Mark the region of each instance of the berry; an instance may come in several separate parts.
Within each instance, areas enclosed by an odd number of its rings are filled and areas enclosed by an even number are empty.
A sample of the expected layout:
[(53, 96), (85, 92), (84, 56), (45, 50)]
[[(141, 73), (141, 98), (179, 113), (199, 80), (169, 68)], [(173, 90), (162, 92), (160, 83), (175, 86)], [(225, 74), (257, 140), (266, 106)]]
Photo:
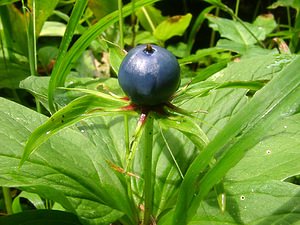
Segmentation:
[(130, 98), (132, 102), (138, 105), (156, 105), (167, 102), (178, 88), (180, 83), (180, 67), (174, 55), (164, 48), (154, 45), (139, 45), (129, 51), (122, 62), (119, 70), (118, 79), (120, 85), (126, 95)]

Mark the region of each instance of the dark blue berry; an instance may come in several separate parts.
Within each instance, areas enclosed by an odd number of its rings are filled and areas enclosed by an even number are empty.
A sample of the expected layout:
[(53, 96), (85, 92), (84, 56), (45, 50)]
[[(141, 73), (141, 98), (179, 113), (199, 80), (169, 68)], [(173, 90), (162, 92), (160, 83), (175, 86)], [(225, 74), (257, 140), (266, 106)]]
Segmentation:
[(119, 71), (118, 78), (119, 83), (126, 95), (130, 98), (133, 103), (140, 105), (156, 105), (167, 102), (178, 88), (180, 83), (180, 67), (174, 55), (164, 48), (154, 45), (139, 45), (128, 52), (121, 64)]

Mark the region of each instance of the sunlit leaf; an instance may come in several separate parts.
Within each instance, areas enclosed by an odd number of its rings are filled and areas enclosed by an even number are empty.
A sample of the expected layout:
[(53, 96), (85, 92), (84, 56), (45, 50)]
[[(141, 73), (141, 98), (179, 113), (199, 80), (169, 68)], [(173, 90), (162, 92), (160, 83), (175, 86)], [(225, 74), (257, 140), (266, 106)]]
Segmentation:
[(182, 16), (180, 15), (171, 17), (165, 20), (158, 25), (154, 31), (154, 33), (153, 33), (156, 38), (160, 40), (165, 41), (174, 36), (179, 36), (183, 35), (183, 34), (189, 25), (192, 18), (192, 15), (188, 13), (188, 14)]

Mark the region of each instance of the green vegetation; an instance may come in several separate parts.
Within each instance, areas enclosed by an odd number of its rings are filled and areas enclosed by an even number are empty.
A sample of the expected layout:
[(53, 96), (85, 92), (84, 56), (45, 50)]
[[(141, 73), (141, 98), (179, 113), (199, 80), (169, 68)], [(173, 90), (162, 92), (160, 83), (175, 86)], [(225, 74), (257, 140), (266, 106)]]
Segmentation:
[[(251, 7), (245, 2), (237, 0), (233, 5), (226, 5), (220, 0), (171, 1), (145, 0), (118, 1), (114, 0), (56, 0), (52, 1), (32, 0), (25, 1), (1, 0), (0, 5), (0, 179), (0, 224), (62, 225), (136, 225), (261, 224), (299, 224), (300, 218), (300, 152), (300, 47), (299, 36), (300, 28), (300, 1), (278, 0), (269, 5), (260, 0), (252, 2)], [(181, 72), (181, 85), (168, 102), (158, 105), (145, 107), (131, 103), (120, 87), (117, 76), (122, 61), (128, 50), (140, 44), (153, 44), (166, 48), (177, 57)]]

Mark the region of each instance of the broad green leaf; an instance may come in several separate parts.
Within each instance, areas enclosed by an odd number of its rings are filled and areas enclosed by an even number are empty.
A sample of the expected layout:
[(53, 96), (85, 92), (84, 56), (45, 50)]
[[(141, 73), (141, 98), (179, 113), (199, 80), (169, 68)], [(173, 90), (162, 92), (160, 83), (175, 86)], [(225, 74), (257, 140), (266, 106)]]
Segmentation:
[(70, 225), (82, 225), (76, 216), (70, 213), (60, 211), (48, 210), (30, 210), (32, 211), (27, 211), (20, 213), (8, 216), (0, 217), (0, 221), (1, 225), (13, 225), (11, 224), (26, 225), (30, 224), (33, 225), (41, 225), (39, 224), (48, 225), (55, 225), (59, 224)]
[(30, 75), (30, 72), (27, 64), (23, 65), (21, 63), (17, 63), (5, 60), (5, 62), (2, 57), (1, 59), (0, 57), (0, 88), (6, 88), (17, 89), (19, 86), (20, 81), (21, 81)]
[(202, 150), (208, 143), (209, 141), (206, 135), (205, 134), (197, 124), (197, 123), (192, 120), (192, 119), (185, 116), (172, 116), (174, 117), (169, 116), (168, 118), (160, 117), (162, 118), (157, 118), (160, 125), (161, 126), (165, 129), (173, 128), (174, 129), (178, 130), (188, 137), (198, 148), (198, 150)]
[(278, 52), (276, 49), (264, 49), (256, 45), (247, 45), (239, 43), (226, 39), (221, 39), (217, 42), (216, 47), (220, 49), (227, 50), (238, 53), (243, 56), (251, 57), (255, 56), (259, 56), (269, 54), (279, 53)]
[(46, 21), (43, 25), (39, 34), (39, 36), (43, 37), (44, 36), (54, 36), (63, 37), (65, 33), (66, 29), (66, 25), (65, 24), (61, 22), (51, 21)]
[(4, 44), (4, 48), (7, 48), (9, 52), (9, 57), (10, 55), (11, 57), (14, 52), (20, 53), (19, 54), (27, 57), (28, 53), (26, 30), (27, 28), (25, 18), (21, 12), (13, 5), (15, 4), (12, 4), (1, 7), (0, 8), (0, 14), (2, 26), (6, 28), (4, 30), (3, 28), (4, 38), (3, 42)]
[(89, 8), (93, 13), (98, 20), (102, 19), (103, 17), (112, 12), (118, 9), (118, 1), (116, 0), (91, 0), (88, 2), (88, 6)]
[[(300, 218), (299, 201), (299, 193), (300, 189), (299, 186), (279, 181), (270, 181), (250, 182), (227, 183), (226, 187), (227, 199), (227, 210), (223, 213), (221, 213), (218, 207), (215, 194), (212, 191), (205, 201), (203, 201), (198, 209), (197, 213), (187, 225), (212, 225), (235, 224), (249, 224), (253, 225), (270, 224), (297, 224)], [(158, 221), (158, 225), (171, 225), (172, 211), (165, 215)]]
[(269, 13), (270, 14), (259, 15), (255, 20), (253, 23), (253, 25), (258, 26), (256, 27), (261, 28), (265, 30), (265, 34), (267, 35), (271, 33), (277, 26), (277, 24), (275, 20), (274, 15)]
[(22, 191), (18, 196), (13, 199), (13, 203), (12, 205), (14, 213), (18, 213), (23, 211), (20, 201), (21, 201), (21, 198), (23, 198), (30, 202), (32, 204), (33, 204), (36, 209), (38, 209), (43, 210), (41, 209), (46, 209), (44, 203), (44, 202), (40, 196), (34, 193), (26, 192), (27, 191)]
[[(139, 44), (147, 44), (151, 43), (155, 44), (159, 44), (159, 40), (154, 37), (151, 32), (145, 31), (138, 31), (134, 36), (131, 34), (127, 35), (124, 39), (124, 42), (128, 45), (135, 46)], [(133, 44), (133, 40), (134, 38), (134, 42)]]
[(135, 12), (137, 13), (135, 13), (139, 21), (145, 30), (150, 32), (152, 33), (157, 26), (165, 19), (162, 15), (161, 11), (150, 5), (151, 6), (145, 6)]
[[(261, 139), (267, 135), (268, 130), (274, 122), (295, 112), (298, 108), (300, 104), (297, 100), (299, 96), (299, 92), (300, 78), (294, 76), (295, 72), (299, 69), (298, 65), (300, 57), (297, 57), (287, 66), (273, 79), (262, 89), (258, 92), (244, 108), (238, 112), (232, 118), (208, 145), (206, 149), (200, 153), (191, 166), (185, 177), (185, 179), (182, 185), (176, 210), (174, 221), (185, 221), (193, 216), (201, 201), (209, 192), (212, 187), (225, 175), (227, 171), (240, 161), (244, 155), (246, 151), (255, 146)], [(205, 169), (213, 156), (222, 149), (220, 158), (204, 176), (200, 181), (199, 193), (194, 186), (198, 179), (197, 174)], [(194, 190), (195, 197), (182, 191), (186, 189)], [(183, 212), (182, 209), (190, 208), (188, 213)]]
[[(207, 15), (207, 19), (209, 20), (211, 24), (210, 25), (212, 28), (220, 33), (221, 37), (226, 38), (235, 42), (245, 45), (252, 45), (256, 43), (257, 43), (257, 41), (251, 34), (248, 30), (246, 30), (244, 26), (242, 26), (240, 22), (227, 19), (213, 16), (211, 15)], [(252, 24), (245, 22), (243, 22), (246, 27), (255, 35), (258, 40), (264, 40), (266, 36), (264, 29), (262, 29)]]
[[(29, 6), (33, 6), (33, 2), (34, 3), (35, 9), (35, 21), (36, 35), (38, 36), (42, 28), (44, 23), (48, 18), (48, 17), (52, 15), (54, 9), (59, 1), (60, 0), (54, 0), (50, 1), (46, 0), (41, 0), (37, 1), (33, 0), (29, 0), (28, 3)], [(33, 8), (31, 8), (31, 11), (33, 11)]]
[(169, 45), (167, 48), (170, 52), (177, 57), (182, 58), (186, 56), (187, 56), (187, 50), (186, 52), (187, 46), (188, 45), (182, 42), (180, 42), (175, 45)]
[(277, 1), (270, 6), (269, 7), (270, 9), (274, 9), (278, 7), (292, 7), (298, 10), (300, 9), (300, 1), (298, 0), (279, 0)]
[[(40, 195), (58, 202), (69, 210), (73, 208), (80, 218), (88, 224), (107, 224), (116, 220), (125, 214), (122, 220), (127, 224), (136, 224), (136, 215), (127, 194), (124, 176), (120, 176), (108, 165), (107, 160), (119, 164), (118, 158), (112, 158), (112, 153), (120, 151), (125, 148), (116, 149), (123, 145), (121, 140), (115, 139), (109, 132), (110, 127), (114, 127), (116, 131), (121, 132), (120, 123), (115, 123), (117, 118), (106, 121), (99, 119), (97, 128), (101, 135), (97, 140), (99, 144), (97, 147), (84, 134), (90, 129), (95, 129), (95, 127), (86, 127), (80, 131), (76, 129), (66, 129), (60, 132), (39, 148), (39, 151), (32, 155), (26, 163), (19, 169), (19, 165), (26, 141), (33, 130), (44, 122), (47, 118), (24, 107), (4, 99), (0, 99), (1, 126), (0, 131), (1, 142), (0, 145), (1, 150), (0, 155), (0, 185), (4, 186), (26, 188), (28, 192), (30, 187), (32, 187), (31, 192), (39, 193)], [(108, 148), (107, 143), (111, 143), (110, 148)]]
[(41, 126), (32, 133), (27, 142), (25, 148), (23, 157), (20, 164), (24, 163), (32, 152), (37, 149), (37, 148), (54, 134), (60, 130), (77, 122), (85, 118), (92, 117), (95, 113), (112, 114), (112, 112), (120, 111), (122, 107), (127, 106), (128, 102), (123, 100), (114, 98), (106, 94), (99, 92), (92, 95), (93, 91), (87, 90), (82, 90), (91, 95), (85, 95), (76, 99), (66, 106), (54, 114)]
[(48, 108), (48, 95), (47, 97), (48, 90), (48, 86), (50, 78), (51, 77), (28, 76), (25, 80), (23, 80), (21, 81), (19, 87), (27, 90), (28, 91), (38, 99), (43, 105), (47, 110)]
[(38, 59), (42, 66), (45, 70), (49, 70), (50, 73), (50, 69), (49, 67), (51, 64), (52, 66), (55, 61), (57, 57), (58, 53), (58, 48), (53, 46), (44, 46), (46, 47), (41, 47), (37, 52)]
[[(109, 65), (107, 65), (103, 66), (105, 69), (101, 70), (100, 63), (91, 50), (85, 50), (82, 55), (77, 61), (74, 65), (74, 69), (78, 72), (78, 76), (81, 77), (99, 78), (100, 77), (108, 77), (109, 75), (109, 69)], [(108, 67), (108, 68), (106, 68), (104, 67)], [(107, 61), (106, 64), (108, 63)]]
[(275, 180), (285, 180), (290, 177), (300, 174), (300, 165), (299, 167), (300, 154), (298, 154), (300, 143), (300, 134), (299, 130), (300, 124), (300, 113), (281, 119), (274, 123), (267, 133), (266, 137), (255, 145), (235, 167), (226, 175), (226, 179), (231, 181), (248, 182), (248, 180), (263, 181), (274, 179)]
[(165, 41), (174, 36), (179, 36), (183, 35), (183, 34), (189, 25), (192, 18), (192, 15), (188, 13), (189, 14), (183, 15), (179, 15), (171, 17), (165, 20), (158, 25), (154, 31), (153, 35), (158, 39), (164, 41)]

